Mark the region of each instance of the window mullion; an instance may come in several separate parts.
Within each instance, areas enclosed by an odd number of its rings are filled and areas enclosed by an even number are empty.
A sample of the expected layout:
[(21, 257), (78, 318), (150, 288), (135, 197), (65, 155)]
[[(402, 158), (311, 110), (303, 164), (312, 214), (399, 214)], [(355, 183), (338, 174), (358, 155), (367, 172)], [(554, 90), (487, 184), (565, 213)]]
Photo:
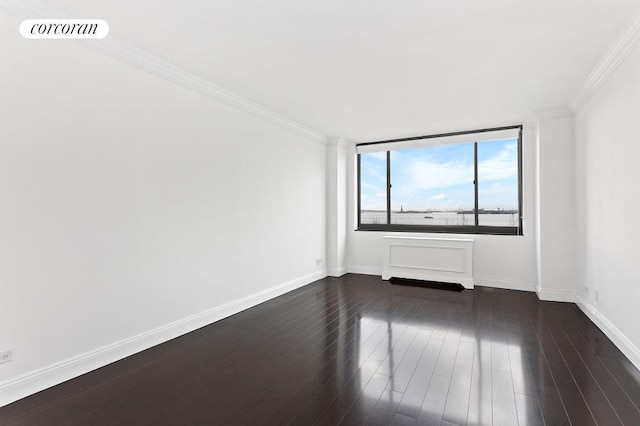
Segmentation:
[(478, 188), (478, 144), (476, 141), (474, 144), (474, 184), (475, 200), (474, 211), (475, 227), (479, 226), (479, 211)]
[(387, 192), (386, 196), (387, 206), (387, 225), (391, 225), (391, 175), (390, 160), (391, 156), (390, 151), (387, 151), (386, 161), (387, 165)]
[(357, 228), (360, 229), (361, 225), (361, 173), (362, 175), (361, 166), (361, 155), (357, 153)]
[(522, 126), (519, 131), (517, 146), (518, 154), (518, 192), (518, 227), (519, 235), (523, 235), (523, 219), (522, 215), (523, 203), (522, 182), (523, 178), (522, 169), (523, 168), (522, 161), (522, 143), (523, 131)]

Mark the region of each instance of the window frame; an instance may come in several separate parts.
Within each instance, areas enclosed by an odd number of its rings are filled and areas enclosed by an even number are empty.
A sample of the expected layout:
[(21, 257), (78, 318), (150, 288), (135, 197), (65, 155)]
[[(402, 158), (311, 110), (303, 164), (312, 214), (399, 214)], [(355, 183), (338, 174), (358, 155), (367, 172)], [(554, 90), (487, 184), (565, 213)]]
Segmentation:
[(518, 226), (495, 226), (479, 225), (478, 209), (479, 205), (478, 192), (479, 188), (478, 175), (478, 142), (474, 141), (474, 225), (457, 225), (453, 226), (443, 225), (405, 225), (391, 224), (391, 150), (386, 150), (386, 224), (361, 224), (361, 153), (357, 154), (356, 168), (357, 176), (357, 226), (356, 231), (377, 231), (400, 232), (432, 233), (467, 234), (510, 235), (523, 236), (523, 214), (522, 207), (523, 203), (522, 182), (522, 153), (523, 125), (518, 125), (501, 127), (439, 134), (356, 144), (356, 146), (360, 146), (407, 141), (473, 134), (503, 130), (518, 129), (517, 143), (518, 207)]

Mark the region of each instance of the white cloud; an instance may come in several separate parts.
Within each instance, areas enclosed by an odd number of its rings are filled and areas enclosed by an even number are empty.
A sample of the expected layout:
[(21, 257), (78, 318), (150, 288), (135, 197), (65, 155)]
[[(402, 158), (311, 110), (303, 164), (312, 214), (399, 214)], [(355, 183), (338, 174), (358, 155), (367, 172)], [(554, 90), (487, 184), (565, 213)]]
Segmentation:
[(408, 167), (409, 183), (412, 187), (424, 190), (428, 190), (452, 186), (462, 184), (473, 184), (473, 165), (465, 165), (459, 162), (451, 161), (445, 163), (441, 163), (425, 160), (412, 160)]
[(378, 152), (373, 152), (364, 154), (368, 156), (369, 156), (377, 160), (381, 160), (386, 161), (386, 151), (380, 151)]
[[(464, 163), (458, 160), (453, 159), (446, 162), (440, 162), (418, 159), (410, 160), (407, 168), (408, 182), (413, 189), (430, 190), (464, 184), (472, 185), (474, 177), (473, 164)], [(489, 182), (517, 176), (516, 143), (508, 145), (492, 157), (480, 162), (478, 166), (479, 182)]]
[[(445, 159), (412, 157), (397, 157), (392, 164), (392, 173), (396, 174), (392, 191), (392, 205), (398, 210), (401, 204), (406, 209), (419, 209), (428, 207), (468, 209), (473, 207), (473, 181), (474, 177), (473, 158), (468, 155), (464, 158), (450, 157)], [(480, 198), (481, 208), (513, 208), (514, 200), (517, 206), (517, 192), (514, 188), (513, 178), (517, 177), (517, 143), (505, 145), (500, 151), (491, 152), (490, 156), (484, 155), (479, 164)], [(368, 177), (361, 182), (363, 190), (362, 195), (363, 208), (384, 209), (386, 204), (386, 174), (377, 167), (366, 167), (362, 175)], [(386, 153), (378, 153), (382, 159)]]
[(367, 167), (365, 171), (364, 169), (365, 175), (372, 177), (379, 181), (383, 182), (386, 186), (386, 173), (385, 175), (381, 174), (378, 170), (372, 167)]
[(379, 185), (374, 185), (364, 181), (363, 182), (362, 180), (361, 185), (362, 190), (377, 191), (381, 190)]
[(498, 152), (494, 157), (485, 160), (479, 163), (478, 169), (480, 182), (483, 182), (499, 180), (504, 178), (517, 176), (516, 144), (513, 143), (506, 146), (503, 150)]

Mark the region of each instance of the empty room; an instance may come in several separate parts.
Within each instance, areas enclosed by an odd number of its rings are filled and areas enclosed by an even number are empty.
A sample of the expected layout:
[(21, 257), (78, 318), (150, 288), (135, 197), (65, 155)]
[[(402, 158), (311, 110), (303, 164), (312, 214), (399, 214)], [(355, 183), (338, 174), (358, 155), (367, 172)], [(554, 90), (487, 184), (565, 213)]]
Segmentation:
[(636, 128), (640, 110), (640, 0), (277, 1), (0, 0), (0, 425), (640, 425), (640, 282), (638, 270), (640, 146)]

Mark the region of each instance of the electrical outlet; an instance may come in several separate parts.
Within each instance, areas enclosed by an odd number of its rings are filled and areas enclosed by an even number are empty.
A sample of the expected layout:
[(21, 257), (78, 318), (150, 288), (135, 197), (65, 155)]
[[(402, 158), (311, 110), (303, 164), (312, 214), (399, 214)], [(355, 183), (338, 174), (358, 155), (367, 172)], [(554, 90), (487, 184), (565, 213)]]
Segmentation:
[(13, 351), (11, 350), (6, 350), (8, 351), (0, 352), (0, 363), (4, 363), (12, 361)]
[(317, 258), (316, 261), (316, 266), (318, 266), (322, 265), (323, 261), (323, 259), (321, 258)]
[(599, 291), (597, 290), (595, 290), (595, 301), (598, 302), (599, 302)]

